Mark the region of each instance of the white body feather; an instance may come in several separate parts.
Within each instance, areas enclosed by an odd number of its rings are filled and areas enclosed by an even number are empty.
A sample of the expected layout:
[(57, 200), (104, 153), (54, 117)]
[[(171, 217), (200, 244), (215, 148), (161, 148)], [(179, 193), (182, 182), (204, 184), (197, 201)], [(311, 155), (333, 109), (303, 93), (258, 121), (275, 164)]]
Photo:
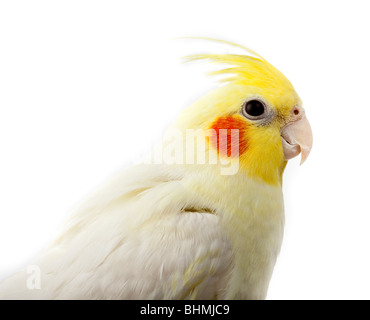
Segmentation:
[(280, 186), (272, 186), (248, 178), (244, 175), (221, 176), (216, 166), (194, 165), (190, 166), (152, 165), (137, 165), (122, 173), (84, 204), (74, 215), (67, 228), (46, 252), (32, 263), (38, 265), (41, 271), (41, 289), (29, 290), (26, 285), (28, 275), (24, 269), (0, 283), (0, 299), (6, 299), (233, 299), (264, 299), (282, 239), (284, 218), (283, 209), (283, 200)]

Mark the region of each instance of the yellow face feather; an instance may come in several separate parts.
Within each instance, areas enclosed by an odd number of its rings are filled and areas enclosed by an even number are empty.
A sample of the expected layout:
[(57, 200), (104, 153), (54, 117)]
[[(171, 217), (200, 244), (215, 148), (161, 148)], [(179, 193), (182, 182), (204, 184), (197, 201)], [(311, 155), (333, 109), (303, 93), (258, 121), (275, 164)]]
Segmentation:
[[(249, 49), (230, 42), (208, 39), (229, 44), (245, 50), (247, 55), (223, 54), (200, 54), (186, 57), (187, 61), (206, 60), (216, 63), (229, 65), (229, 67), (209, 73), (213, 75), (227, 75), (227, 77), (221, 80), (225, 84), (202, 98), (183, 112), (177, 125), (183, 128), (200, 128), (204, 129), (213, 128), (222, 129), (219, 124), (226, 125), (225, 129), (230, 129), (237, 122), (240, 130), (240, 123), (244, 123), (246, 128), (240, 137), (245, 143), (246, 151), (239, 154), (240, 168), (253, 178), (261, 179), (268, 184), (277, 185), (281, 180), (281, 175), (286, 163), (284, 159), (280, 131), (282, 127), (290, 120), (292, 109), (296, 106), (301, 106), (301, 101), (289, 80), (279, 71), (258, 54)], [(264, 102), (274, 115), (266, 124), (243, 117), (241, 110), (246, 101), (251, 99), (257, 99)]]

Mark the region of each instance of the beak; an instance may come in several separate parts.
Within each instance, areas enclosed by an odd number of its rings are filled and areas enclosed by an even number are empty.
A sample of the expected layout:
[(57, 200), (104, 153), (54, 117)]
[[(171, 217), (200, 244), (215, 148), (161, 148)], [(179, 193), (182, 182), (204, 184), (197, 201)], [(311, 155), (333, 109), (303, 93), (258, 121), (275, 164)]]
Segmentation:
[(292, 112), (292, 120), (285, 125), (281, 130), (281, 137), (283, 149), (284, 156), (286, 160), (292, 159), (293, 158), (301, 153), (301, 160), (300, 164), (302, 165), (307, 158), (311, 150), (313, 141), (312, 132), (311, 127), (305, 115), (303, 108), (295, 107)]

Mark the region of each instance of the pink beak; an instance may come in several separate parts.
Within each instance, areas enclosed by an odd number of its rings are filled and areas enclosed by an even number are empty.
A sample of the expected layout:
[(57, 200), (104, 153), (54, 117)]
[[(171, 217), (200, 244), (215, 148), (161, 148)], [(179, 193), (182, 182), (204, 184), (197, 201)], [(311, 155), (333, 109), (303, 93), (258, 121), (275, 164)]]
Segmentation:
[(292, 111), (292, 120), (285, 125), (281, 130), (281, 137), (283, 149), (284, 156), (286, 160), (292, 159), (293, 158), (301, 153), (301, 165), (306, 160), (311, 150), (313, 141), (312, 132), (311, 127), (305, 115), (304, 109), (300, 107), (295, 107)]

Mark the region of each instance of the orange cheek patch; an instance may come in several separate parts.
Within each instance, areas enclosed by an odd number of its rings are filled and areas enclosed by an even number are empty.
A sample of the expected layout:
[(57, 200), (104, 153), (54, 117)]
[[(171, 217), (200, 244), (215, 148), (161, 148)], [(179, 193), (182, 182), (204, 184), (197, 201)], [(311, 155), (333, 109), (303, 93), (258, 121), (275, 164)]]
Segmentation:
[(229, 157), (235, 157), (242, 154), (246, 152), (248, 145), (246, 136), (248, 123), (241, 117), (236, 115), (230, 116), (220, 117), (218, 118), (211, 124), (210, 129), (213, 129), (213, 132), (210, 136), (209, 140), (211, 145), (216, 149), (219, 154), (224, 155), (226, 154)]

